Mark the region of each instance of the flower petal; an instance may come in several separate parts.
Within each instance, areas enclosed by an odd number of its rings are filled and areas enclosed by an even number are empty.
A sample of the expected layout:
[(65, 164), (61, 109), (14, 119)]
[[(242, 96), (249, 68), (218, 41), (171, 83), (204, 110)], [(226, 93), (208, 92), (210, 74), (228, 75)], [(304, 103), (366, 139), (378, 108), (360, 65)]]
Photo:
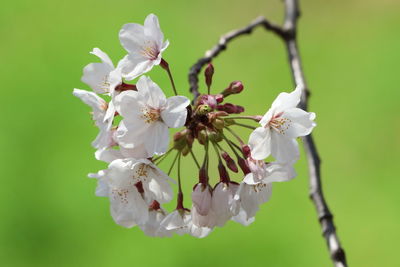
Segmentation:
[(287, 109), (293, 108), (297, 106), (300, 101), (300, 100), (302, 89), (300, 86), (297, 86), (295, 90), (290, 93), (285, 93), (287, 92), (280, 93), (276, 99), (274, 101), (270, 109), (274, 109), (276, 113), (278, 113), (286, 110)]
[(299, 159), (299, 150), (297, 141), (294, 139), (287, 138), (280, 134), (274, 131), (270, 131), (272, 132), (271, 139), (271, 153), (272, 155), (278, 162), (283, 163), (293, 163)]
[(316, 124), (313, 120), (315, 119), (315, 113), (310, 113), (298, 108), (291, 108), (293, 109), (286, 110), (283, 114), (282, 116), (290, 121), (290, 125), (286, 131), (285, 129), (285, 135), (289, 138), (296, 138), (301, 136), (305, 136), (311, 133), (312, 129), (316, 126)]
[(119, 38), (122, 45), (128, 52), (133, 54), (139, 52), (145, 43), (147, 39), (144, 32), (144, 26), (134, 23), (130, 23), (128, 24), (124, 24), (119, 33)]
[(271, 131), (269, 128), (259, 127), (252, 132), (249, 138), (249, 145), (251, 149), (251, 154), (254, 159), (259, 160), (263, 160), (269, 156), (271, 152)]
[(145, 76), (141, 76), (136, 84), (138, 92), (144, 100), (146, 104), (147, 105), (153, 108), (158, 109), (159, 109), (165, 106), (167, 100), (166, 99), (165, 95), (159, 86), (150, 79), (149, 77)]
[(120, 69), (122, 77), (123, 77), (127, 80), (132, 80), (149, 71), (150, 71), (155, 64), (155, 62), (143, 56), (139, 50), (137, 52), (126, 55), (123, 59), (119, 61), (117, 69)]
[(159, 51), (161, 48), (161, 46), (163, 42), (164, 36), (160, 28), (159, 22), (157, 16), (153, 14), (149, 14), (146, 18), (144, 22), (144, 33), (146, 36), (151, 38), (156, 44)]
[(161, 122), (156, 122), (147, 130), (149, 131), (145, 132), (142, 140), (144, 143), (146, 150), (149, 155), (160, 154), (164, 153), (167, 151), (169, 142), (169, 133), (167, 125)]
[(166, 102), (166, 107), (161, 113), (161, 117), (164, 122), (171, 128), (176, 128), (181, 127), (185, 124), (187, 116), (187, 107), (190, 103), (189, 99), (183, 96), (175, 96), (168, 98)]

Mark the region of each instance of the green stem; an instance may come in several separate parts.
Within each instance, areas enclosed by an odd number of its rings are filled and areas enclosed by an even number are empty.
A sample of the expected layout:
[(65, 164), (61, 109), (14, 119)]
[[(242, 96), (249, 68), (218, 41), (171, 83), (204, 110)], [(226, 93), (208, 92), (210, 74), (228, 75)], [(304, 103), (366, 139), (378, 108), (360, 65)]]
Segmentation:
[(240, 123), (234, 122), (233, 126), (234, 125), (235, 125), (250, 129), (255, 130), (257, 127), (252, 126)]
[(195, 162), (195, 163), (199, 170), (201, 168), (192, 150), (192, 148), (189, 148), (190, 153)]
[(168, 172), (168, 176), (169, 176), (174, 166), (177, 159), (180, 154), (180, 151), (178, 151), (174, 159)]

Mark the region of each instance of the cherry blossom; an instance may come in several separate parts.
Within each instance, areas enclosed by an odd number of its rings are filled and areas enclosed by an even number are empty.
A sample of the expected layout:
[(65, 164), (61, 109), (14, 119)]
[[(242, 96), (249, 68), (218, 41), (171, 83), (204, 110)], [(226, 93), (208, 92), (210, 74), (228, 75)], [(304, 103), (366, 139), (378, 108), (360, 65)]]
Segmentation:
[(249, 139), (249, 144), (252, 150), (252, 157), (258, 160), (262, 160), (266, 158), (271, 154), (277, 161), (281, 162), (292, 163), (297, 160), (299, 156), (298, 145), (295, 138), (302, 136), (308, 135), (316, 125), (314, 121), (315, 117), (315, 113), (308, 112), (296, 107), (299, 104), (301, 95), (301, 88), (297, 87), (292, 93), (280, 93), (273, 103), (270, 109), (263, 117), (260, 122), (261, 126), (253, 131)]
[(83, 75), (81, 80), (88, 85), (98, 94), (112, 94), (114, 90), (117, 85), (121, 84), (122, 80), (119, 70), (116, 70), (112, 61), (107, 54), (98, 48), (94, 48), (90, 53), (98, 57), (102, 62), (100, 63), (91, 63), (84, 67), (83, 71)]
[(96, 194), (100, 196), (105, 196), (109, 197), (111, 204), (111, 214), (116, 223), (129, 228), (138, 224), (145, 225), (149, 217), (149, 205), (155, 200), (159, 203), (164, 203), (169, 202), (172, 198), (172, 190), (169, 184), (172, 180), (152, 163), (144, 159), (117, 159), (110, 163), (109, 168), (94, 175), (90, 175), (90, 177), (97, 178), (99, 182)]
[(137, 83), (137, 91), (127, 91), (123, 92), (116, 97), (115, 102), (117, 110), (123, 118), (118, 127), (116, 138), (118, 142), (122, 147), (129, 148), (135, 148), (143, 144), (149, 156), (166, 152), (169, 141), (169, 134), (168, 127), (175, 128), (182, 127), (186, 121), (187, 113), (186, 109), (190, 102), (185, 96), (174, 96), (167, 99), (159, 86), (146, 76), (142, 76)]
[(133, 23), (125, 24), (120, 31), (119, 36), (122, 46), (126, 49), (128, 53), (119, 63), (117, 68), (121, 70), (123, 77), (128, 80), (131, 80), (151, 70), (156, 65), (160, 64), (162, 57), (162, 52), (167, 48), (169, 44), (168, 40), (164, 42), (164, 35), (161, 30), (157, 16), (152, 13), (145, 18), (144, 25)]

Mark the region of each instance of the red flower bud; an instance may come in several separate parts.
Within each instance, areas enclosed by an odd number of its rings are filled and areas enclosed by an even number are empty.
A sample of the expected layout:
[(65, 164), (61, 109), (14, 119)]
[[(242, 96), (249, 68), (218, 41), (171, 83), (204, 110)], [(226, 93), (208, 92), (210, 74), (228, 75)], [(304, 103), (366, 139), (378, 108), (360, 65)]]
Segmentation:
[(207, 87), (210, 88), (210, 87), (212, 83), (212, 79), (214, 72), (214, 68), (212, 64), (210, 63), (209, 63), (206, 68), (205, 71), (205, 79)]
[(226, 183), (230, 181), (229, 175), (225, 167), (222, 163), (222, 161), (220, 161), (218, 165), (218, 169), (220, 177), (220, 181)]
[(246, 175), (251, 172), (245, 159), (242, 158), (238, 158), (238, 163), (244, 174), (245, 175)]
[(243, 91), (244, 88), (242, 83), (239, 81), (235, 81), (231, 83), (228, 88), (225, 89), (222, 93), (225, 97), (230, 95), (233, 94), (237, 94)]
[(222, 157), (225, 161), (228, 168), (232, 171), (236, 173), (238, 172), (238, 168), (234, 160), (230, 157), (228, 153), (224, 151), (221, 155)]

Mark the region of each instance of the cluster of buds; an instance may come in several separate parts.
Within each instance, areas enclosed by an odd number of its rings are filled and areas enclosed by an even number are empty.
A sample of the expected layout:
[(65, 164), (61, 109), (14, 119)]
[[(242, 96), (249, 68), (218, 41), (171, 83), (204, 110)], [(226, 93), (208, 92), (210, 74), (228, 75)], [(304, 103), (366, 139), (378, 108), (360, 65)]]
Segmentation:
[[(156, 16), (150, 13), (143, 25), (131, 23), (123, 26), (119, 35), (121, 43), (128, 53), (115, 68), (109, 56), (96, 47), (92, 53), (100, 58), (101, 62), (88, 64), (84, 69), (82, 79), (94, 92), (74, 88), (74, 94), (93, 109), (92, 117), (100, 131), (93, 143), (96, 159), (109, 163), (108, 168), (88, 175), (98, 180), (96, 195), (110, 198), (111, 216), (117, 224), (128, 228), (137, 226), (150, 236), (166, 236), (188, 234), (197, 237), (205, 237), (216, 227), (222, 227), (229, 219), (245, 225), (252, 223), (261, 203), (269, 201), (273, 182), (288, 181), (296, 176), (293, 166), (299, 157), (297, 137), (308, 135), (315, 126), (315, 114), (297, 108), (303, 88), (296, 88), (292, 93), (281, 93), (264, 116), (258, 115), (251, 116), (241, 115), (246, 110), (240, 105), (226, 101), (230, 95), (243, 93), (244, 87), (240, 81), (234, 81), (218, 94), (211, 94), (214, 67), (211, 63), (204, 70), (207, 93), (200, 95), (192, 105), (187, 97), (178, 95), (169, 65), (161, 55), (170, 43), (165, 41)], [(167, 98), (162, 89), (147, 76), (142, 75), (158, 65), (166, 71), (170, 80), (174, 96)], [(181, 160), (185, 157), (191, 159), (198, 170), (198, 177), (195, 181), (181, 178)], [(182, 183), (192, 183), (191, 206), (185, 207)], [(248, 141), (244, 141), (236, 131), (237, 126), (251, 130)], [(159, 166), (169, 155), (175, 155), (166, 173)], [(176, 208), (168, 212), (163, 205), (176, 200)], [(183, 128), (174, 134), (170, 143), (169, 128)], [(211, 168), (218, 170), (219, 178), (209, 177)], [(170, 177), (173, 168), (177, 170), (177, 182)], [(127, 83), (136, 79), (136, 83)], [(217, 157), (213, 162), (210, 157)]]

